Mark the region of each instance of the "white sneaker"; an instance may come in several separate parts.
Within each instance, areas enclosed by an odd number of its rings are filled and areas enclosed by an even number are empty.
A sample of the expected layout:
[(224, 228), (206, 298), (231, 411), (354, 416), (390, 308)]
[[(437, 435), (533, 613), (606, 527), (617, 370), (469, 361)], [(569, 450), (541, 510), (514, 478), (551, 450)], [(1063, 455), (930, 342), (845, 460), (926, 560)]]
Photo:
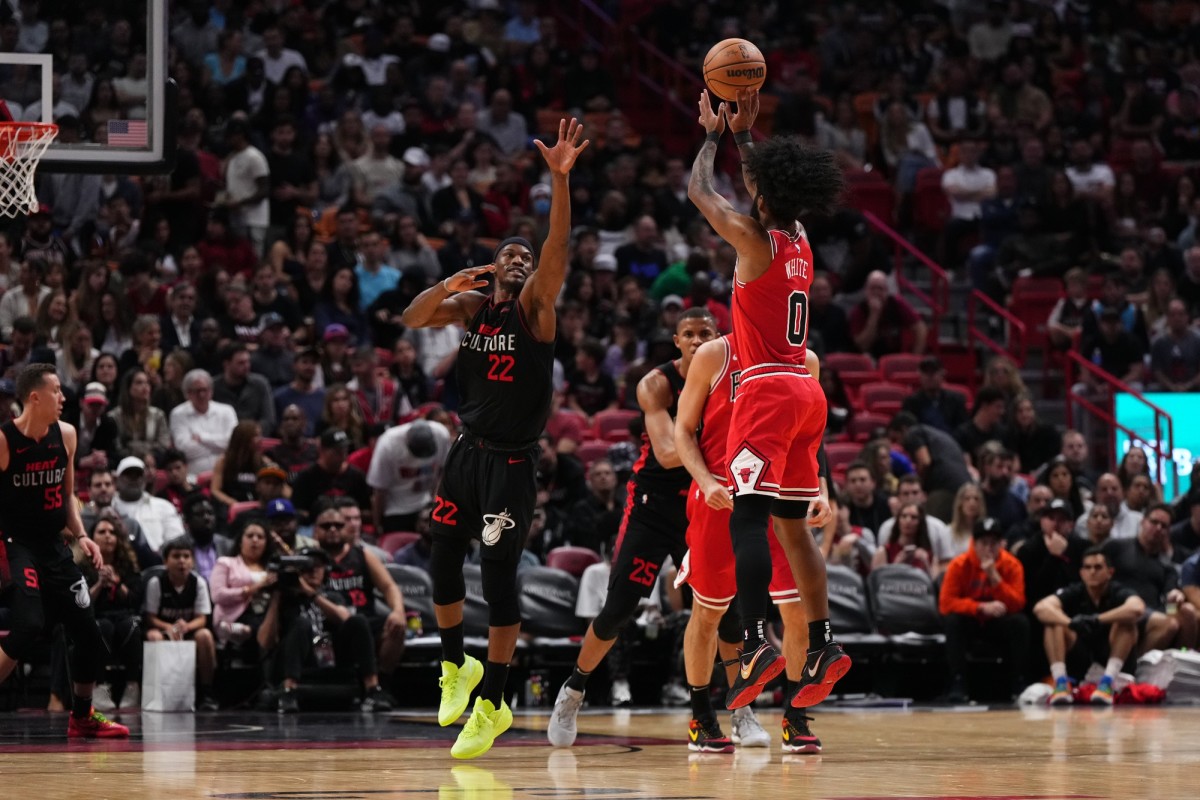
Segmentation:
[(121, 702), (121, 709), (136, 710), (140, 708), (140, 684), (136, 683), (127, 683), (125, 689)]
[(685, 706), (690, 704), (690, 692), (676, 681), (672, 681), (664, 686), (661, 695), (661, 701), (664, 706)]
[(548, 739), (553, 747), (570, 747), (576, 739), (577, 733), (577, 714), (582, 704), (585, 693), (571, 688), (564, 683), (557, 696), (547, 730)]
[(632, 696), (630, 686), (627, 680), (615, 680), (611, 686), (611, 695), (612, 705), (616, 707), (626, 707), (631, 705), (632, 701)]
[(93, 691), (92, 704), (96, 711), (105, 712), (111, 712), (116, 710), (116, 706), (111, 695), (111, 688), (109, 684), (96, 684)]
[(731, 739), (735, 745), (746, 747), (769, 747), (771, 738), (759, 722), (750, 705), (735, 710), (732, 714), (732, 728)]

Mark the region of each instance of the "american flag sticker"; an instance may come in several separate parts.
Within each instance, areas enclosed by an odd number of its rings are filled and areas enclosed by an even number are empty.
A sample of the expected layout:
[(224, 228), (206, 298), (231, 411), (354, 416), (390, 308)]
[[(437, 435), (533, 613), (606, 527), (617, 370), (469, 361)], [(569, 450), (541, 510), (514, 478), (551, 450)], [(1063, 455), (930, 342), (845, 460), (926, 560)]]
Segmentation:
[(109, 147), (146, 147), (148, 143), (148, 129), (146, 120), (109, 120), (107, 124), (108, 140)]

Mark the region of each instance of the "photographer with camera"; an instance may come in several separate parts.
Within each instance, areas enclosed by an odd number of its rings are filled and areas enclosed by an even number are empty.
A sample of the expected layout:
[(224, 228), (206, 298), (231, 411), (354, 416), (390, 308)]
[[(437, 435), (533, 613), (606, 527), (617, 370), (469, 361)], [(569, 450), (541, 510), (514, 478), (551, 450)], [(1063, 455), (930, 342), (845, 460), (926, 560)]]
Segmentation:
[(281, 555), (269, 565), (269, 571), (276, 575), (276, 586), (257, 637), (260, 648), (266, 655), (268, 679), (271, 683), (282, 683), (283, 690), (278, 699), (278, 711), (283, 714), (299, 712), (298, 684), (305, 666), (331, 667), (338, 663), (355, 665), (365, 691), (360, 710), (367, 712), (391, 710), (393, 702), (379, 684), (373, 642), (367, 618), (338, 603), (338, 594), (327, 590), (325, 583), (332, 560), (322, 549), (307, 548), (294, 555)]
[[(356, 615), (365, 617), (369, 623), (372, 638), (377, 647), (380, 672), (388, 674), (397, 666), (403, 654), (407, 630), (407, 618), (401, 592), (381, 561), (361, 544), (354, 542), (338, 498), (322, 497), (312, 506), (313, 532), (319, 546), (331, 559), (327, 590), (338, 597), (338, 602), (355, 610)], [(386, 616), (377, 613), (376, 590), (383, 597), (390, 611)]]

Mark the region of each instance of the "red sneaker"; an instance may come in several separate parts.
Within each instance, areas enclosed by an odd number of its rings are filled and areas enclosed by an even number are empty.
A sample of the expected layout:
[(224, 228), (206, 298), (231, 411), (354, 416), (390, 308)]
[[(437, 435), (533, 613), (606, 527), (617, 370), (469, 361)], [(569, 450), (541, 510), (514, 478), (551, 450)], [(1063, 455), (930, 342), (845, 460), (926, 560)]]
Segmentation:
[(102, 714), (93, 709), (89, 717), (81, 720), (71, 715), (68, 730), (68, 738), (129, 738), (130, 732), (127, 727), (109, 720)]

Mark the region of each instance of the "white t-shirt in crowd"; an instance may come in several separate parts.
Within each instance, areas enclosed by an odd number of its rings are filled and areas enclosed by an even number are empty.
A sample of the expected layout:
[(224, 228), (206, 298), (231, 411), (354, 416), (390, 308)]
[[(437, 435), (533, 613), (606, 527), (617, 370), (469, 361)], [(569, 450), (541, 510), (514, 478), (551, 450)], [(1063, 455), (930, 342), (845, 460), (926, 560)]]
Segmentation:
[(416, 458), (407, 450), (406, 437), (413, 423), (408, 423), (388, 429), (378, 440), (369, 466), (367, 481), (372, 488), (385, 492), (384, 515), (413, 514), (432, 502), (432, 494), (449, 451), (451, 440), (450, 432), (441, 423), (429, 422), (436, 442), (436, 449), (432, 457)]
[[(263, 153), (253, 146), (249, 146), (240, 152), (230, 155), (226, 163), (225, 172), (226, 189), (232, 202), (239, 202), (256, 194), (258, 179), (269, 178), (270, 172), (267, 160)], [(247, 227), (266, 227), (269, 223), (269, 199), (265, 197), (251, 206), (239, 206), (235, 212), (239, 221)]]
[(957, 166), (946, 171), (942, 178), (942, 185), (948, 196), (952, 219), (973, 220), (981, 217), (982, 200), (971, 200), (963, 201), (955, 199), (950, 190), (966, 191), (974, 193), (985, 192), (989, 195), (994, 195), (996, 190), (996, 173), (989, 168), (977, 166), (969, 169), (962, 166)]

